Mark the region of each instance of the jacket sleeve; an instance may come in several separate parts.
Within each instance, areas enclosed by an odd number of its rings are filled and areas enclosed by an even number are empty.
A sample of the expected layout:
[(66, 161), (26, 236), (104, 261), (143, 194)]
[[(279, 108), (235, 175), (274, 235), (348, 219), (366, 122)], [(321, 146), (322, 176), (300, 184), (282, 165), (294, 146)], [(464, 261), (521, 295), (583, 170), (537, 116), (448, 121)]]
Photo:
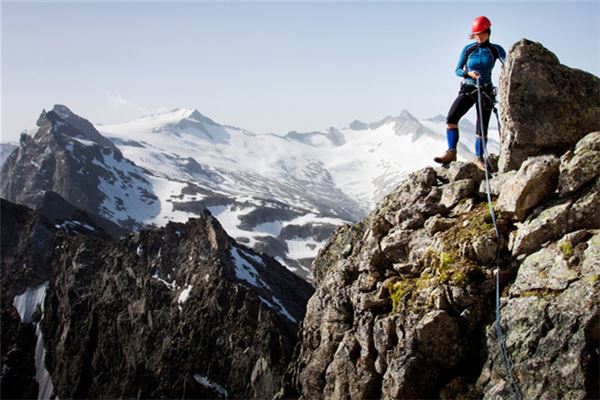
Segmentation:
[(465, 68), (467, 60), (466, 54), (467, 48), (471, 45), (466, 45), (463, 49), (459, 58), (455, 72), (456, 75), (463, 78), (467, 78), (468, 77), (466, 68)]
[(496, 48), (498, 52), (499, 57), (502, 63), (504, 63), (506, 59), (506, 53), (502, 46), (496, 45), (494, 45)]

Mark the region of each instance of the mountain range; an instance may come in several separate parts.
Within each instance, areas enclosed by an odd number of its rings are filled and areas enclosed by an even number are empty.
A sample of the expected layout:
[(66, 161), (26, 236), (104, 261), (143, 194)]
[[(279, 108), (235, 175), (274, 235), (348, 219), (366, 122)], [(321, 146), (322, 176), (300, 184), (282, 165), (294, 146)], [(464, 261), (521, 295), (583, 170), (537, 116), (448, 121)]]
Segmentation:
[[(37, 209), (45, 192), (54, 191), (75, 206), (113, 222), (127, 230), (164, 226), (169, 221), (184, 222), (208, 209), (235, 240), (272, 256), (295, 273), (310, 280), (310, 262), (338, 226), (364, 217), (374, 205), (409, 173), (430, 164), (432, 155), (445, 151), (444, 117), (440, 116), (420, 121), (404, 109), (396, 118), (389, 116), (377, 122), (367, 123), (356, 120), (344, 127), (311, 132), (290, 132), (284, 135), (254, 133), (244, 129), (218, 123), (194, 109), (184, 108), (148, 115), (127, 123), (110, 125), (93, 124), (63, 105), (55, 105), (50, 111), (41, 113), (35, 127), (22, 133), (18, 147), (3, 146), (13, 150), (3, 165), (0, 188), (1, 197)], [(474, 140), (474, 125), (463, 119), (459, 157), (469, 160)], [(497, 132), (490, 131), (489, 150), (498, 152)]]

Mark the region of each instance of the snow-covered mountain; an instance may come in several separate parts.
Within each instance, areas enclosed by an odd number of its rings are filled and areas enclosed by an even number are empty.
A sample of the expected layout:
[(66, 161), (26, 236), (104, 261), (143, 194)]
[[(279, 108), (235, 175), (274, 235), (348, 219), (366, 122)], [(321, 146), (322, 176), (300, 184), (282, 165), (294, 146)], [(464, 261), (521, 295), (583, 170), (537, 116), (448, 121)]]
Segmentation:
[[(345, 127), (312, 132), (290, 132), (284, 135), (254, 133), (243, 129), (217, 123), (194, 109), (175, 109), (169, 112), (148, 115), (127, 123), (111, 125), (92, 124), (73, 113), (66, 106), (56, 105), (52, 111), (42, 113), (35, 128), (25, 132), (19, 148), (12, 154), (2, 172), (5, 179), (3, 194), (10, 200), (33, 206), (43, 191), (53, 190), (79, 207), (109, 219), (124, 227), (138, 229), (143, 226), (163, 226), (169, 221), (185, 222), (188, 218), (198, 216), (207, 207), (232, 237), (258, 251), (264, 251), (301, 276), (308, 277), (310, 262), (338, 225), (361, 219), (376, 202), (396, 186), (406, 174), (432, 163), (431, 158), (446, 149), (444, 117), (420, 121), (405, 110), (395, 117), (390, 116), (373, 123), (354, 121)], [(461, 127), (461, 144), (458, 158), (471, 158), (475, 128), (466, 120)], [(26, 185), (16, 183), (15, 176), (28, 177)], [(490, 151), (497, 151), (497, 142), (490, 140)]]

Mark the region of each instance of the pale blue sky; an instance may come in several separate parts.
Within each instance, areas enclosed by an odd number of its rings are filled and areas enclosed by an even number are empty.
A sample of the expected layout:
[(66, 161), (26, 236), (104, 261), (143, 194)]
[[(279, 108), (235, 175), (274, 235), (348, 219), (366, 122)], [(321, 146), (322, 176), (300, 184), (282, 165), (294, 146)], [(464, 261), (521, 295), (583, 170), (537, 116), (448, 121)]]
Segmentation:
[[(221, 123), (237, 126), (257, 132), (311, 131), (331, 126), (342, 127), (356, 118), (370, 123), (406, 109), (421, 119), (447, 112), (461, 81), (453, 72), (461, 49), (467, 44), (471, 21), (478, 15), (487, 15), (492, 21), (492, 41), (508, 49), (522, 37), (540, 42), (556, 54), (564, 64), (598, 74), (600, 70), (600, 2), (409, 2), (303, 2), (245, 2), (223, 3), (189, 2), (2, 2), (2, 141), (17, 140), (20, 130), (33, 126), (41, 110), (61, 102), (91, 122), (107, 124), (128, 121), (149, 112), (180, 107), (192, 107)], [(493, 73), (497, 83), (499, 67)]]

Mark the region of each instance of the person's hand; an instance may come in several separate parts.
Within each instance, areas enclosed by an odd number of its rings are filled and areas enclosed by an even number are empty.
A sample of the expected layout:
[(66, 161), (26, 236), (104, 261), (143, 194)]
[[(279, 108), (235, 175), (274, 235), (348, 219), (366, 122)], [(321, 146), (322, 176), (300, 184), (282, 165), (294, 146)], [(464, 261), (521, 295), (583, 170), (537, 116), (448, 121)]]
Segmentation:
[(468, 76), (474, 79), (478, 79), (480, 76), (479, 72), (475, 71), (469, 71), (468, 74)]

